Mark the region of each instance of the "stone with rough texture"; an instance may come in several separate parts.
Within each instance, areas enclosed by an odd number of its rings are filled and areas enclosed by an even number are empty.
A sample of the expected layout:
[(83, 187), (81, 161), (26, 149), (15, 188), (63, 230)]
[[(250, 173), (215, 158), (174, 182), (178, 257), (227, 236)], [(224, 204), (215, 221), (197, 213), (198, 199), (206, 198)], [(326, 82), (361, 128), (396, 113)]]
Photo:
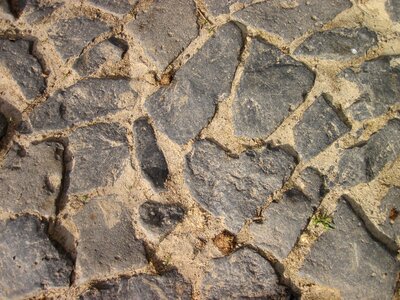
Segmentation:
[(184, 144), (195, 137), (208, 123), (213, 116), (215, 112), (217, 102), (229, 96), (231, 85), (237, 65), (242, 45), (242, 38), (240, 29), (232, 23), (228, 23), (220, 28), (213, 38), (209, 39), (205, 45), (181, 68), (177, 72), (170, 86), (161, 89), (150, 97), (145, 104), (146, 108), (154, 119), (155, 123), (159, 129), (167, 134), (169, 138), (179, 144)]
[(234, 14), (235, 19), (252, 26), (264, 29), (264, 30), (280, 36), (284, 39), (290, 41), (301, 36), (309, 30), (314, 30), (329, 22), (339, 13), (351, 7), (351, 2), (348, 0), (302, 0), (292, 1), (272, 0), (251, 5), (245, 9)]
[(400, 211), (400, 187), (391, 187), (388, 192), (383, 199), (380, 205), (380, 210), (385, 216), (385, 220), (380, 226), (384, 233), (388, 236), (394, 241), (400, 238), (400, 215), (399, 217)]
[(85, 292), (80, 297), (81, 300), (99, 299), (109, 300), (118, 299), (144, 300), (163, 299), (174, 299), (187, 300), (191, 299), (192, 288), (188, 281), (180, 274), (175, 269), (161, 275), (152, 275), (142, 274), (128, 278), (126, 277), (110, 281), (102, 282), (98, 283)]
[(306, 196), (312, 200), (316, 200), (322, 198), (327, 192), (326, 182), (326, 178), (317, 170), (311, 167), (307, 167), (306, 169), (301, 172), (297, 185)]
[(89, 0), (89, 4), (90, 3), (100, 8), (111, 12), (117, 14), (125, 14), (129, 12), (138, 1), (136, 0)]
[(233, 114), (235, 133), (240, 136), (257, 137), (267, 136), (273, 132), (293, 110), (299, 106), (313, 86), (315, 75), (303, 64), (296, 61), (289, 56), (284, 54), (277, 48), (256, 39), (254, 40), (250, 50), (250, 57), (246, 63), (233, 106)]
[(74, 165), (70, 175), (70, 180), (69, 193), (84, 193), (96, 188), (113, 185), (120, 176), (125, 167), (130, 163), (130, 157), (128, 144), (126, 136), (126, 130), (117, 124), (113, 123), (110, 124), (100, 123), (92, 126), (78, 129), (69, 137), (70, 145), (70, 149), (74, 156)]
[(394, 22), (400, 22), (400, 2), (397, 0), (388, 0), (384, 3), (386, 3), (386, 9), (389, 14), (391, 18)]
[(347, 124), (343, 121), (329, 102), (324, 96), (320, 96), (315, 101), (304, 113), (302, 118), (299, 123), (297, 123), (294, 129), (295, 142), (297, 150), (304, 159), (308, 160), (322, 151), (344, 134), (348, 132), (350, 129)]
[(151, 181), (155, 187), (163, 188), (169, 174), (168, 166), (165, 159), (164, 155), (158, 146), (154, 131), (152, 127), (149, 123), (147, 119), (140, 119), (134, 122), (134, 128), (135, 136), (136, 154), (138, 159), (142, 170)]
[(15, 81), (16, 81), (24, 95), (28, 100), (32, 100), (43, 92), (46, 87), (45, 80), (42, 73), (42, 67), (36, 57), (32, 53), (33, 45), (33, 41), (18, 39), (14, 41), (4, 39), (0, 39), (0, 63), (6, 67)]
[(82, 282), (96, 276), (103, 276), (115, 272), (121, 272), (128, 269), (144, 267), (147, 263), (143, 242), (136, 237), (131, 217), (126, 207), (113, 195), (93, 198), (73, 217), (73, 219), (79, 232), (79, 237), (77, 249), (77, 259), (76, 264), (81, 274), (79, 281)]
[(295, 159), (280, 148), (270, 149), (265, 147), (257, 151), (249, 151), (236, 158), (229, 157), (223, 150), (214, 144), (207, 141), (198, 141), (193, 146), (192, 152), (187, 155), (186, 160), (185, 179), (196, 201), (213, 214), (224, 218), (227, 226), (232, 232), (238, 232), (246, 219), (254, 217), (258, 206), (261, 206), (270, 194), (281, 187), (291, 174), (295, 166)]
[(291, 299), (290, 291), (283, 286), (279, 285), (278, 278), (274, 270), (269, 261), (263, 258), (258, 254), (252, 250), (244, 248), (237, 251), (229, 256), (216, 259), (213, 260), (211, 270), (205, 274), (204, 278), (201, 285), (201, 292), (204, 299)]
[[(53, 0), (49, 1), (45, 0), (28, 0), (26, 6), (23, 10), (23, 12), (22, 17), (25, 18), (28, 23), (32, 23), (40, 21), (49, 16), (58, 8), (63, 5), (63, 1), (61, 0)], [(20, 1), (12, 1), (15, 2), (22, 2)]]
[(314, 245), (300, 270), (300, 274), (310, 278), (318, 283), (336, 288), (341, 291), (341, 296), (345, 299), (392, 299), (395, 289), (397, 273), (400, 269), (400, 266), (393, 255), (388, 252), (381, 244), (371, 237), (360, 218), (354, 212), (350, 206), (346, 201), (341, 200), (334, 215), (334, 221), (335, 227), (322, 234)]
[(66, 128), (80, 122), (86, 122), (94, 120), (96, 118), (117, 112), (127, 106), (129, 102), (134, 103), (137, 97), (137, 93), (131, 89), (128, 80), (124, 79), (92, 78), (80, 81), (64, 90), (58, 91), (45, 102), (34, 110), (30, 117), (32, 125), (36, 130), (53, 130)]
[(341, 28), (335, 29), (328, 31), (317, 32), (308, 38), (295, 50), (294, 54), (297, 55), (316, 56), (325, 59), (329, 59), (340, 60), (354, 58), (366, 55), (368, 49), (377, 44), (377, 37), (376, 33), (364, 27), (362, 28), (353, 29)]
[(155, 0), (150, 6), (137, 14), (136, 19), (127, 25), (127, 29), (138, 41), (143, 48), (145, 52), (154, 62), (157, 68), (162, 71), (181, 53), (198, 34), (198, 28), (196, 14), (196, 8), (195, 3), (191, 0), (171, 0), (167, 1), (159, 0)]
[(374, 60), (365, 62), (361, 67), (359, 71), (354, 71), (351, 69), (346, 69), (340, 76), (357, 84), (360, 90), (361, 96), (348, 109), (348, 111), (354, 120), (361, 121), (379, 116), (387, 112), (392, 105), (400, 103), (400, 65), (391, 65), (391, 60), (399, 57), (393, 57), (388, 56)]
[(4, 160), (0, 172), (0, 206), (2, 210), (18, 213), (25, 211), (34, 211), (46, 215), (52, 215), (55, 211), (55, 202), (60, 192), (63, 173), (63, 146), (57, 143), (43, 143), (36, 145), (31, 145), (26, 149), (15, 144), (10, 150)]
[(229, 11), (230, 6), (234, 5), (235, 4), (244, 4), (251, 3), (252, 0), (221, 0), (217, 1), (213, 0), (205, 0), (205, 3), (209, 11), (210, 11), (215, 15), (229, 13), (230, 9)]
[(0, 113), (0, 141), (7, 133), (8, 125), (8, 121), (4, 114)]
[(34, 216), (28, 215), (24, 215), (12, 220), (0, 220), (0, 227), (0, 297), (6, 299), (20, 298), (34, 292), (37, 292), (45, 288), (58, 287), (68, 287), (70, 284), (70, 277), (73, 265), (72, 260), (58, 247), (51, 241), (47, 235), (47, 228), (48, 224)]
[(78, 17), (71, 19), (62, 19), (55, 22), (49, 31), (49, 37), (53, 42), (57, 51), (60, 53), (61, 57), (65, 60), (80, 54), (84, 47), (96, 37), (110, 29), (109, 25), (98, 19), (92, 20), (85, 17)]

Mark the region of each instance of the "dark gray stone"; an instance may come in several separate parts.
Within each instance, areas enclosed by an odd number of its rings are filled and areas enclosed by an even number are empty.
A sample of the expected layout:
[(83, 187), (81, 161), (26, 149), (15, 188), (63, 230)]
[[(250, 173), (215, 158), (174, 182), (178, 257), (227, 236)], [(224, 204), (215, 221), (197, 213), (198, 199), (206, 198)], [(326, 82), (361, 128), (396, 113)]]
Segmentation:
[(4, 160), (0, 172), (0, 206), (3, 210), (18, 213), (26, 211), (34, 211), (46, 215), (52, 215), (55, 211), (55, 202), (60, 192), (63, 173), (63, 149), (61, 145), (56, 143), (43, 143), (36, 145), (30, 145), (29, 148), (25, 149), (15, 144), (10, 150)]
[[(46, 17), (50, 16), (53, 12), (56, 9), (63, 5), (63, 1), (61, 0), (54, 0), (50, 1), (42, 0), (27, 0), (26, 2), (26, 6), (23, 11), (22, 17), (29, 23), (34, 23), (42, 20)], [(12, 2), (22, 2), (19, 0), (15, 0)]]
[(125, 167), (130, 163), (130, 158), (129, 149), (126, 137), (126, 130), (115, 123), (108, 124), (100, 123), (89, 127), (81, 128), (72, 133), (69, 139), (70, 143), (70, 149), (74, 156), (74, 165), (71, 174), (69, 193), (84, 193), (96, 188), (113, 185), (120, 176)]
[(36, 130), (53, 130), (66, 128), (80, 122), (86, 122), (94, 120), (96, 118), (122, 110), (132, 99), (136, 100), (137, 94), (129, 85), (129, 81), (125, 79), (111, 79), (92, 78), (80, 81), (64, 90), (58, 91), (44, 103), (36, 108), (32, 113), (30, 117), (32, 125)]
[(337, 181), (340, 186), (345, 187), (351, 187), (356, 185), (360, 183), (364, 183), (369, 181), (367, 170), (366, 153), (366, 147), (353, 147), (355, 148), (346, 149), (341, 156), (338, 166), (338, 172)]
[(205, 274), (201, 287), (201, 291), (204, 299), (291, 299), (291, 295), (289, 291), (278, 283), (278, 278), (273, 268), (270, 263), (252, 250), (244, 248), (237, 251), (229, 256), (216, 259), (213, 260), (211, 270)]
[(196, 4), (191, 0), (171, 0), (167, 1), (159, 0), (155, 0), (145, 11), (141, 11), (137, 14), (136, 19), (127, 25), (127, 29), (137, 40), (141, 45), (146, 53), (154, 62), (159, 70), (164, 70), (189, 44), (198, 34), (198, 30), (196, 12)]
[(327, 192), (326, 177), (317, 170), (311, 167), (308, 167), (302, 171), (299, 178), (299, 182), (297, 185), (305, 195), (309, 198), (313, 200), (317, 200), (322, 198)]
[(0, 260), (0, 297), (6, 299), (11, 299), (20, 298), (41, 290), (45, 288), (60, 287), (68, 287), (70, 283), (70, 277), (73, 266), (71, 259), (51, 241), (47, 235), (47, 223), (34, 216), (25, 215), (12, 220), (0, 221), (0, 247), (1, 251)]
[(250, 50), (251, 54), (246, 64), (233, 106), (233, 113), (235, 132), (239, 136), (258, 137), (267, 136), (273, 132), (293, 110), (299, 106), (313, 86), (315, 75), (305, 65), (294, 60), (280, 51), (279, 49), (271, 45), (258, 40), (254, 40)]
[(143, 242), (136, 237), (131, 217), (127, 208), (113, 195), (92, 198), (73, 218), (73, 219), (79, 231), (79, 239), (77, 249), (77, 257), (76, 264), (80, 271), (81, 275), (78, 281), (82, 282), (96, 276), (102, 276), (114, 272), (120, 272), (132, 268), (139, 268), (144, 267), (147, 263)]
[(395, 242), (400, 236), (400, 187), (391, 187), (386, 195), (383, 199), (380, 205), (380, 209), (382, 213), (386, 216), (384, 222), (380, 226), (384, 233)]
[(0, 140), (6, 135), (8, 127), (8, 121), (6, 117), (5, 118), (4, 114), (0, 113)]
[(391, 299), (394, 294), (397, 274), (400, 269), (399, 262), (378, 242), (371, 237), (360, 218), (355, 214), (349, 204), (341, 199), (334, 216), (335, 229), (330, 229), (323, 234), (314, 245), (300, 270), (300, 274), (310, 278), (318, 283), (338, 289), (344, 299)]
[(260, 28), (280, 36), (286, 40), (290, 41), (301, 36), (308, 31), (322, 27), (322, 25), (332, 20), (336, 15), (352, 6), (350, 0), (302, 0), (292, 1), (272, 0), (252, 5), (236, 13), (233, 17), (246, 24)]
[(33, 41), (18, 39), (14, 41), (4, 39), (0, 39), (0, 63), (8, 69), (13, 78), (18, 84), (25, 97), (30, 100), (38, 96), (45, 90), (46, 86), (42, 72), (42, 68), (36, 57), (32, 53)]
[(99, 299), (108, 300), (119, 299), (142, 300), (167, 299), (172, 300), (176, 299), (185, 300), (191, 300), (192, 288), (188, 281), (183, 278), (177, 271), (173, 270), (161, 275), (149, 275), (143, 274), (127, 278), (126, 277), (111, 281), (103, 282), (98, 283), (80, 296), (81, 300)]
[(361, 95), (352, 106), (348, 109), (348, 111), (354, 120), (361, 121), (379, 116), (387, 112), (392, 105), (400, 102), (400, 66), (391, 66), (390, 62), (393, 57), (388, 56), (371, 61), (364, 62), (359, 71), (354, 71), (351, 69), (347, 69), (340, 75), (343, 77), (357, 84), (360, 90)]
[(134, 128), (135, 136), (136, 154), (138, 159), (142, 170), (151, 181), (155, 187), (163, 188), (169, 174), (168, 167), (164, 156), (157, 143), (153, 128), (149, 123), (147, 119), (140, 119), (134, 122)]
[(377, 44), (377, 36), (375, 32), (371, 31), (364, 27), (362, 28), (353, 29), (341, 28), (335, 29), (328, 31), (318, 32), (309, 37), (295, 50), (295, 55), (316, 56), (326, 59), (340, 60), (364, 56), (369, 48)]
[(172, 231), (178, 223), (182, 221), (185, 215), (185, 210), (181, 205), (177, 204), (166, 204), (160, 203), (153, 201), (147, 201), (139, 207), (139, 212), (141, 221), (143, 226), (150, 231), (160, 235), (165, 235)]
[(96, 37), (110, 29), (110, 27), (99, 19), (92, 20), (85, 17), (78, 17), (71, 19), (62, 19), (55, 22), (49, 31), (49, 36), (53, 42), (57, 51), (60, 53), (61, 57), (65, 60), (80, 54), (84, 47)]
[(125, 14), (129, 12), (138, 1), (136, 0), (89, 0), (89, 2), (98, 7), (105, 10), (118, 14)]
[(400, 20), (400, 2), (397, 0), (387, 0), (386, 3), (386, 9), (389, 14), (391, 18), (394, 22), (399, 22)]
[(197, 202), (214, 215), (224, 217), (227, 227), (233, 232), (238, 232), (246, 219), (254, 217), (258, 206), (262, 205), (270, 194), (281, 187), (291, 174), (295, 166), (295, 158), (278, 148), (272, 149), (265, 147), (257, 151), (251, 151), (241, 154), (238, 159), (230, 157), (220, 148), (214, 144), (207, 141), (198, 141), (193, 146), (193, 151), (186, 156), (185, 180)]
[(229, 8), (234, 4), (245, 4), (250, 3), (253, 1), (251, 0), (221, 0), (217, 1), (213, 0), (205, 0), (205, 3), (209, 11), (211, 11), (214, 15), (225, 14), (230, 12)]
[(237, 65), (242, 45), (242, 38), (241, 31), (233, 23), (229, 23), (219, 29), (215, 36), (209, 39), (206, 43), (193, 58), (188, 61), (183, 67), (178, 70), (170, 86), (161, 89), (150, 97), (147, 101), (145, 105), (147, 109), (152, 116), (158, 128), (165, 133), (174, 141), (180, 144), (184, 144), (197, 135), (202, 128), (206, 126), (215, 113), (215, 108), (218, 101), (222, 100), (228, 96), (230, 92), (231, 85)]
[(322, 151), (344, 134), (348, 132), (350, 129), (346, 123), (342, 120), (329, 101), (324, 96), (320, 96), (315, 101), (304, 113), (302, 118), (299, 123), (295, 126), (294, 131), (295, 141), (297, 150), (304, 159), (308, 160)]

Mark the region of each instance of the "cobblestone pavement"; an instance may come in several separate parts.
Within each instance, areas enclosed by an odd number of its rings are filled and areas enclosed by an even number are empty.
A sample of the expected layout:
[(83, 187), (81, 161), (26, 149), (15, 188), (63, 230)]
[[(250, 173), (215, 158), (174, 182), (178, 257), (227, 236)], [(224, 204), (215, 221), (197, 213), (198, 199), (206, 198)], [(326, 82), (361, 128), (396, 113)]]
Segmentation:
[(400, 193), (400, 0), (395, 0), (0, 0), (0, 299), (299, 299), (399, 299)]

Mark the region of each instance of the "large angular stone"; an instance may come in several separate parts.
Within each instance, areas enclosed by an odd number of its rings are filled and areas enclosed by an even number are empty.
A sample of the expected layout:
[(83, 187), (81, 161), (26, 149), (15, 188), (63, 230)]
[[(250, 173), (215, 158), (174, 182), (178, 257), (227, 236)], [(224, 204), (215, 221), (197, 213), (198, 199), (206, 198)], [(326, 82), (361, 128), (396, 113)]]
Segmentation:
[(290, 41), (301, 36), (308, 31), (322, 27), (322, 25), (330, 21), (341, 12), (352, 6), (350, 0), (303, 0), (291, 1), (271, 0), (252, 5), (236, 13), (233, 17), (246, 24), (260, 28), (280, 36), (284, 39)]
[(160, 70), (164, 70), (189, 44), (198, 34), (198, 30), (196, 14), (196, 4), (191, 0), (168, 0), (170, 1), (155, 0), (145, 11), (141, 11), (137, 14), (136, 19), (127, 25), (127, 29), (137, 40), (141, 45), (146, 53), (154, 62)]
[(0, 39), (0, 63), (6, 67), (15, 81), (17, 82), (26, 98), (30, 100), (38, 96), (45, 90), (46, 86), (42, 72), (42, 68), (36, 57), (32, 55), (33, 41), (18, 39), (14, 41), (4, 39)]
[(129, 85), (129, 81), (125, 79), (90, 78), (85, 80), (80, 81), (64, 90), (58, 91), (44, 103), (33, 111), (30, 117), (32, 125), (36, 130), (53, 130), (66, 128), (80, 122), (87, 122), (99, 117), (116, 112), (124, 108), (129, 102), (133, 103), (132, 99), (136, 100), (137, 94)]
[(208, 141), (198, 141), (193, 146), (193, 151), (186, 156), (185, 180), (197, 202), (213, 214), (224, 218), (227, 226), (232, 232), (238, 232), (246, 219), (254, 217), (258, 206), (262, 204), (271, 193), (280, 188), (289, 177), (295, 166), (295, 158), (278, 148), (272, 149), (265, 147), (257, 151), (249, 151), (236, 158), (229, 157), (221, 148)]
[(386, 56), (372, 61), (368, 61), (363, 64), (358, 72), (351, 69), (347, 69), (340, 75), (343, 77), (357, 84), (360, 90), (361, 95), (351, 107), (347, 110), (354, 120), (361, 121), (379, 116), (387, 112), (392, 105), (400, 103), (400, 66), (391, 64), (391, 60), (399, 57)]
[(202, 296), (206, 299), (290, 299), (291, 295), (287, 288), (279, 285), (277, 276), (274, 269), (268, 261), (252, 250), (244, 248), (237, 251), (229, 256), (216, 259), (213, 260), (211, 270), (205, 274), (201, 287)]
[(44, 288), (59, 287), (68, 287), (70, 284), (70, 277), (72, 270), (73, 264), (70, 258), (59, 248), (51, 241), (47, 235), (47, 223), (38, 219), (36, 216), (24, 215), (12, 220), (8, 220), (0, 221), (0, 297), (6, 299), (11, 299), (20, 298), (27, 294), (36, 292)]
[(34, 211), (46, 215), (50, 215), (54, 214), (56, 205), (56, 200), (60, 192), (63, 173), (63, 146), (57, 143), (43, 143), (36, 145), (30, 145), (29, 148), (25, 149), (15, 144), (10, 150), (4, 160), (0, 172), (0, 206), (2, 210), (18, 213), (26, 211)]
[(125, 129), (114, 123), (108, 124), (100, 123), (92, 126), (78, 129), (69, 137), (70, 145), (70, 149), (74, 156), (74, 166), (70, 174), (70, 180), (69, 193), (84, 193), (96, 188), (100, 187), (113, 185), (117, 179), (121, 176), (123, 170), (130, 161), (129, 147), (127, 142)]
[(312, 87), (314, 82), (315, 76), (305, 65), (296, 61), (283, 53), (278, 48), (255, 39), (251, 47), (251, 54), (246, 64), (233, 106), (233, 114), (235, 133), (240, 136), (257, 137), (266, 136), (272, 133), (294, 109), (300, 105)]
[(370, 236), (363, 223), (354, 212), (347, 202), (341, 200), (334, 215), (335, 229), (330, 229), (321, 236), (314, 245), (309, 255), (306, 259), (300, 271), (301, 275), (308, 277), (318, 283), (338, 289), (344, 299), (391, 299), (394, 294), (397, 274), (400, 269), (399, 263), (395, 258), (394, 254), (389, 253), (382, 245)]
[(382, 213), (386, 216), (384, 222), (380, 226), (383, 231), (391, 240), (395, 241), (399, 239), (400, 235), (400, 187), (391, 187), (386, 195), (383, 199), (380, 205), (380, 209)]
[(323, 175), (317, 170), (311, 167), (308, 167), (302, 171), (299, 178), (297, 185), (304, 194), (309, 198), (313, 200), (317, 200), (322, 198), (327, 193), (326, 180), (325, 176)]
[(244, 4), (251, 3), (252, 0), (221, 0), (217, 1), (213, 0), (205, 0), (205, 3), (209, 11), (210, 11), (215, 15), (229, 13), (229, 9), (231, 5), (238, 4)]
[(73, 218), (74, 221), (79, 231), (79, 239), (77, 249), (77, 257), (76, 264), (81, 274), (80, 280), (81, 282), (89, 279), (94, 276), (103, 276), (109, 273), (116, 272), (121, 272), (129, 268), (141, 268), (147, 264), (143, 242), (136, 237), (131, 217), (127, 208), (114, 195), (92, 198)]
[(158, 128), (165, 133), (174, 141), (180, 144), (184, 144), (197, 135), (203, 127), (205, 127), (214, 114), (216, 105), (219, 100), (222, 100), (229, 95), (232, 82), (237, 65), (242, 45), (242, 38), (241, 31), (233, 23), (229, 23), (219, 29), (215, 36), (209, 39), (206, 43), (193, 58), (188, 61), (176, 74), (170, 86), (161, 89), (150, 97), (147, 101), (145, 105), (147, 109), (152, 116)]
[(326, 59), (342, 60), (366, 55), (368, 49), (377, 44), (377, 37), (376, 33), (364, 27), (355, 29), (340, 28), (316, 33), (305, 40), (295, 51), (294, 55), (317, 56)]
[(386, 3), (386, 9), (389, 14), (391, 18), (394, 22), (400, 22), (400, 4), (398, 0), (387, 0)]
[(89, 0), (89, 2), (98, 7), (105, 10), (118, 14), (125, 14), (129, 12), (138, 1), (136, 0)]
[(28, 23), (32, 23), (40, 21), (46, 17), (48, 17), (52, 12), (63, 4), (63, 0), (54, 0), (50, 1), (44, 0), (26, 0), (22, 1), (18, 0), (14, 0), (9, 2), (17, 3), (26, 2), (26, 6), (23, 9), (22, 17), (25, 18)]
[(297, 150), (304, 159), (309, 159), (316, 155), (328, 147), (332, 143), (344, 134), (350, 130), (347, 124), (342, 120), (329, 101), (324, 96), (320, 96), (315, 101), (304, 113), (302, 118), (299, 123), (295, 126), (294, 131), (295, 141)]
[(142, 170), (151, 181), (155, 187), (163, 188), (169, 174), (168, 166), (164, 156), (157, 143), (153, 128), (148, 122), (148, 120), (143, 118), (135, 121), (134, 126), (135, 137), (136, 153), (138, 159)]
[(91, 20), (85, 17), (76, 17), (72, 19), (62, 19), (55, 22), (49, 31), (49, 35), (61, 57), (65, 60), (80, 54), (84, 47), (96, 37), (110, 29), (108, 25), (98, 19)]
[(79, 299), (83, 300), (98, 299), (110, 300), (117, 299), (147, 300), (160, 299), (176, 299), (187, 300), (191, 299), (192, 288), (188, 281), (183, 278), (175, 269), (161, 275), (153, 275), (142, 274), (128, 278), (124, 277), (116, 280), (111, 281), (101, 282), (92, 287), (81, 295)]
[(0, 111), (0, 141), (7, 133), (8, 125), (8, 121), (4, 114), (3, 115)]

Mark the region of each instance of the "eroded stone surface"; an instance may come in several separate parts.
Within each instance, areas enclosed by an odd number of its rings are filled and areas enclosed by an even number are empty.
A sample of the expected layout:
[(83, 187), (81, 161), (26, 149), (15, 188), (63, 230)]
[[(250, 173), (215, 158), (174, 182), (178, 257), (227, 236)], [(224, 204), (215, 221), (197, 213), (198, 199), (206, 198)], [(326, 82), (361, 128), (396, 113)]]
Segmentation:
[(202, 296), (206, 299), (219, 299), (223, 298), (236, 299), (290, 299), (290, 292), (284, 287), (278, 284), (278, 278), (270, 263), (252, 250), (244, 248), (237, 251), (229, 256), (216, 259), (213, 260), (211, 270), (206, 273), (201, 286)]
[(344, 134), (350, 130), (347, 124), (343, 121), (329, 102), (324, 96), (320, 96), (315, 101), (304, 113), (300, 122), (295, 126), (294, 131), (295, 141), (297, 150), (304, 159), (309, 159), (324, 150), (332, 143)]
[(284, 39), (290, 41), (302, 35), (309, 30), (313, 30), (322, 27), (322, 25), (332, 20), (339, 13), (351, 7), (351, 2), (348, 0), (306, 0), (290, 1), (272, 0), (252, 5), (236, 13), (235, 18), (246, 24), (261, 28), (267, 31), (280, 36)]
[(258, 40), (254, 40), (250, 50), (251, 54), (246, 64), (233, 106), (233, 110), (235, 133), (240, 136), (257, 137), (266, 136), (272, 133), (293, 110), (299, 106), (313, 86), (315, 75), (303, 64), (296, 61), (283, 53), (277, 48), (271, 45)]
[(154, 131), (151, 125), (149, 124), (147, 119), (140, 119), (134, 122), (136, 153), (142, 170), (147, 176), (151, 181), (155, 187), (163, 188), (169, 174), (168, 166), (165, 159), (164, 155), (158, 146)]
[(45, 81), (42, 72), (42, 68), (37, 59), (32, 53), (33, 47), (33, 41), (18, 39), (14, 41), (4, 39), (0, 39), (0, 63), (7, 68), (13, 78), (18, 84), (25, 97), (29, 100), (32, 100), (43, 92), (46, 87)]
[(325, 59), (331, 59), (340, 60), (357, 57), (365, 55), (368, 49), (377, 44), (377, 34), (364, 27), (362, 28), (353, 29), (341, 28), (335, 29), (328, 31), (319, 32), (306, 39), (295, 51), (295, 55), (317, 56)]
[(58, 287), (68, 287), (70, 283), (70, 277), (72, 270), (72, 260), (59, 248), (57, 248), (47, 235), (47, 223), (38, 219), (36, 216), (24, 215), (12, 220), (4, 220), (0, 221), (0, 286), (0, 296), (9, 299), (19, 298), (31, 293), (45, 288)]
[(384, 3), (386, 3), (386, 9), (388, 12), (390, 16), (393, 21), (398, 22), (400, 21), (400, 5), (399, 1), (395, 0), (388, 0)]
[(194, 145), (191, 153), (187, 155), (186, 160), (185, 178), (193, 196), (202, 206), (215, 215), (225, 218), (225, 222), (229, 229), (236, 232), (240, 229), (246, 219), (255, 216), (257, 207), (261, 205), (271, 193), (280, 188), (289, 177), (295, 166), (294, 158), (279, 148), (271, 149), (265, 147), (257, 151), (251, 151), (241, 154), (238, 159), (230, 157), (219, 147), (209, 141), (198, 141)]
[(216, 15), (221, 14), (229, 13), (229, 9), (231, 5), (238, 4), (244, 4), (251, 3), (252, 0), (221, 0), (217, 1), (211, 0), (205, 0), (206, 5), (209, 11)]
[(32, 23), (37, 22), (42, 20), (46, 17), (51, 15), (52, 12), (63, 4), (63, 0), (54, 0), (50, 1), (42, 0), (38, 0), (16, 1), (14, 0), (10, 2), (18, 3), (25, 2), (26, 2), (26, 7), (23, 8), (23, 10), (22, 17), (26, 19), (26, 21)]
[(310, 278), (318, 283), (339, 289), (343, 298), (350, 299), (392, 299), (395, 288), (397, 274), (400, 269), (398, 261), (378, 242), (371, 237), (360, 218), (354, 212), (347, 202), (341, 200), (334, 215), (335, 229), (330, 229), (321, 236), (314, 245), (309, 255), (306, 259), (303, 266), (300, 271), (302, 275)]
[(132, 9), (133, 5), (137, 3), (137, 0), (89, 0), (89, 4), (90, 3), (102, 9), (118, 14), (125, 14), (129, 12)]
[(385, 234), (390, 237), (395, 242), (400, 236), (400, 188), (398, 187), (391, 187), (386, 195), (382, 201), (380, 205), (380, 209), (382, 213), (384, 213), (385, 217), (385, 221), (380, 225)]
[(79, 240), (77, 250), (77, 260), (76, 264), (81, 274), (79, 281), (84, 281), (92, 277), (104, 276), (108, 273), (119, 272), (133, 268), (141, 268), (147, 264), (143, 242), (136, 238), (135, 231), (129, 211), (114, 195), (92, 198), (73, 218), (74, 221), (79, 231)]
[(138, 13), (136, 19), (127, 25), (128, 31), (135, 37), (142, 46), (147, 55), (151, 58), (160, 70), (164, 70), (189, 44), (197, 35), (198, 33), (195, 3), (191, 0), (172, 0), (168, 1), (156, 0), (144, 11)]
[(182, 68), (178, 70), (170, 86), (161, 89), (150, 97), (147, 101), (145, 105), (147, 109), (152, 116), (158, 128), (167, 134), (170, 139), (180, 144), (184, 144), (197, 135), (200, 131), (208, 122), (215, 112), (216, 103), (229, 95), (231, 84), (238, 62), (241, 46), (242, 48), (242, 37), (239, 28), (230, 22), (219, 29), (215, 36), (208, 41)]

